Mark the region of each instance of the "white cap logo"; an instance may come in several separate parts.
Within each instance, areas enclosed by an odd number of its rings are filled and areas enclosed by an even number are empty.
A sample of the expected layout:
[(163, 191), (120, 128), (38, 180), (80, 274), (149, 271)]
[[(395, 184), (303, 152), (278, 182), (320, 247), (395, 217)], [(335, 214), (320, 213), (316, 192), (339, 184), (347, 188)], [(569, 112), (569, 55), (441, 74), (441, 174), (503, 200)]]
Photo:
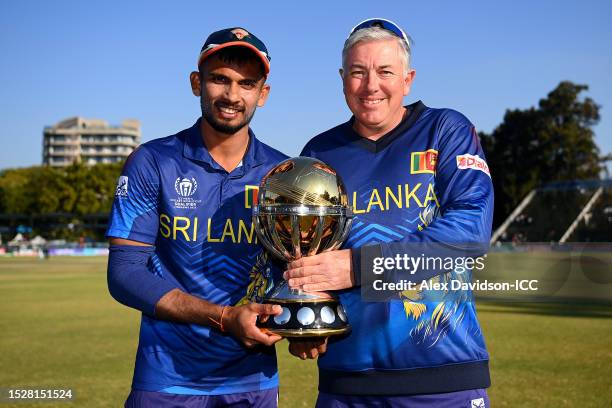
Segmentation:
[(249, 35), (249, 34), (246, 30), (239, 28), (237, 28), (231, 31), (234, 34), (237, 39), (241, 40), (245, 37)]

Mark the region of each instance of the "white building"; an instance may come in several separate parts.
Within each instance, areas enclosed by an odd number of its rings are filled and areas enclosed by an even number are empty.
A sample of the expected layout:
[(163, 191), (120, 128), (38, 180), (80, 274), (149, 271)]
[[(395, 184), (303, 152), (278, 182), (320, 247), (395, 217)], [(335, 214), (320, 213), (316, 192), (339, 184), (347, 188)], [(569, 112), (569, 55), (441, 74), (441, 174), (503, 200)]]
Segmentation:
[(53, 126), (43, 128), (43, 164), (54, 166), (67, 166), (75, 162), (81, 162), (86, 164), (111, 163), (122, 161), (139, 145), (141, 134), (139, 121), (132, 119), (122, 121), (121, 126), (109, 126), (108, 122), (97, 119), (87, 119), (80, 117), (73, 117), (62, 121)]

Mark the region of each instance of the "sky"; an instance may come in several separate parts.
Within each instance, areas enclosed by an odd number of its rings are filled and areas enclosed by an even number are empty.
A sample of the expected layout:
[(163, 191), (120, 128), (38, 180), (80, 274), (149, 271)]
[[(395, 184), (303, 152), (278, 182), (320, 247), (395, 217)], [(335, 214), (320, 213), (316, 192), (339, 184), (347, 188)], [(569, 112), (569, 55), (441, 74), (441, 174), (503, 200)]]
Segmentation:
[(396, 21), (414, 40), (412, 63), (418, 74), (406, 103), (421, 100), (430, 107), (449, 107), (464, 113), (481, 131), (490, 132), (502, 121), (505, 110), (534, 106), (564, 79), (590, 86), (585, 95), (601, 104), (601, 121), (594, 129), (602, 153), (612, 153), (612, 1), (467, 1), (463, 2), (369, 1), (248, 2), (160, 1), (4, 1), (0, 2), (0, 169), (38, 165), (42, 162), (42, 129), (71, 116), (102, 119), (118, 125), (126, 117), (141, 120), (143, 141), (173, 134), (192, 125), (200, 114), (199, 100), (191, 94), (188, 77), (195, 67), (201, 46), (210, 32), (240, 25), (264, 41), (272, 57), (270, 77), (271, 93), (266, 105), (258, 110), (251, 125), (258, 138), (289, 155), (296, 156), (311, 137), (350, 118), (345, 102), (338, 73), (342, 45), (352, 26), (366, 18), (381, 17)]

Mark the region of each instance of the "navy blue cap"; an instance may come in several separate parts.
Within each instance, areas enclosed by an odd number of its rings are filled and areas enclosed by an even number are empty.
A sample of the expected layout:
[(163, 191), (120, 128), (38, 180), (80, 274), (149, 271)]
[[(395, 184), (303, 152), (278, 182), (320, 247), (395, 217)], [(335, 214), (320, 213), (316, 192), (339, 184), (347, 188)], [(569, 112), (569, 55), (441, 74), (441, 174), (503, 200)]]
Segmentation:
[(264, 66), (266, 75), (270, 69), (270, 64), (271, 58), (266, 47), (263, 42), (252, 33), (241, 27), (234, 27), (213, 32), (207, 39), (202, 48), (198, 61), (198, 67), (207, 57), (224, 48), (232, 46), (243, 46), (253, 51), (261, 60)]

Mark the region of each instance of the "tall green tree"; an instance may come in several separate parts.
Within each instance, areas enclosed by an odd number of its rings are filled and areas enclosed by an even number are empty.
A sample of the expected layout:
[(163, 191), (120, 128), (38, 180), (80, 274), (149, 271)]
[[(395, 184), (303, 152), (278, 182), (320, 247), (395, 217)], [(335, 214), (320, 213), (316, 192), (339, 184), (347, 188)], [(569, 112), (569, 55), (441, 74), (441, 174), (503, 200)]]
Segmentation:
[(24, 191), (30, 180), (39, 168), (37, 167), (17, 169), (9, 169), (0, 173), (0, 213), (7, 214), (15, 214), (26, 213), (28, 208), (31, 206), (32, 197), (28, 196)]
[(599, 150), (595, 142), (592, 127), (600, 120), (599, 107), (590, 97), (581, 98), (581, 92), (588, 90), (588, 86), (564, 81), (539, 102), (538, 106), (523, 110), (518, 109), (506, 111), (503, 121), (491, 134), (479, 133), (493, 177), (495, 192), (495, 226), (499, 225), (519, 203), (528, 192), (539, 185), (554, 181), (562, 181), (599, 178), (601, 167), (599, 160)]
[[(47, 222), (58, 226), (52, 231), (45, 231), (47, 238), (73, 238), (83, 235), (91, 235), (86, 231), (67, 228), (67, 224), (82, 225), (84, 216), (105, 214), (109, 213), (115, 193), (116, 182), (121, 170), (122, 163), (115, 164), (100, 164), (93, 166), (74, 164), (65, 168), (57, 168), (42, 166), (18, 169), (10, 169), (0, 172), (0, 215), (6, 215), (1, 222), (3, 226), (15, 227), (17, 223), (34, 222), (34, 216), (48, 215), (48, 218), (38, 217), (40, 223)], [(30, 220), (24, 222), (24, 216)]]

